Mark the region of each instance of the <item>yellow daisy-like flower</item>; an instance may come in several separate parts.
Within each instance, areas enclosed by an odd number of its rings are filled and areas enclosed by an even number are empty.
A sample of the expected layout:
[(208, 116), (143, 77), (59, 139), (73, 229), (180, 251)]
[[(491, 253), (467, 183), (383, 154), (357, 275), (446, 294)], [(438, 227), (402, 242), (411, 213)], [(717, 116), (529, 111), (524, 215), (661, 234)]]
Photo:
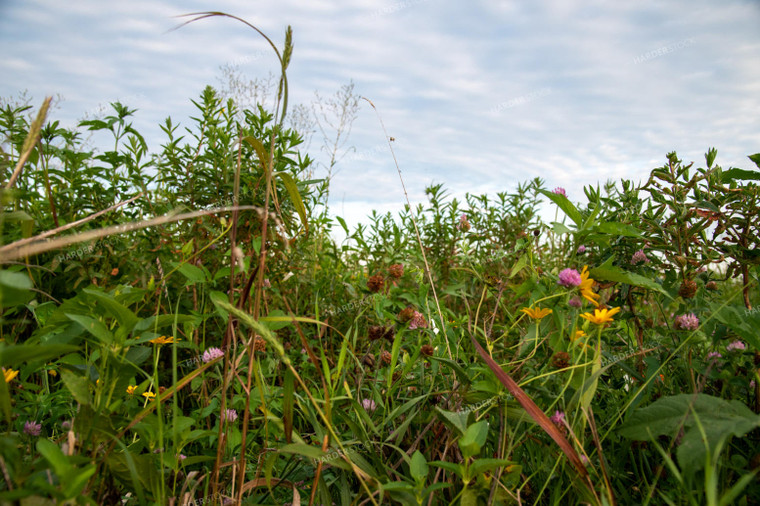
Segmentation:
[(57, 377), (58, 374), (56, 370), (52, 369), (50, 369), (49, 371), (48, 369), (48, 374), (52, 377)]
[(137, 388), (137, 386), (135, 385), (131, 385), (126, 388), (126, 391), (129, 396), (133, 395)]
[(2, 369), (4, 376), (5, 382), (8, 383), (18, 376), (19, 372), (19, 371), (11, 369), (7, 370), (3, 367)]
[(160, 337), (150, 340), (151, 343), (159, 345), (166, 344), (175, 343), (173, 342), (177, 342), (181, 339), (176, 339), (172, 336), (169, 337), (165, 336), (160, 336)]
[(588, 267), (584, 266), (580, 274), (581, 276), (581, 283), (579, 286), (580, 291), (582, 296), (593, 304), (598, 307), (598, 303), (597, 301), (601, 297), (593, 291), (594, 280), (589, 277)]
[(576, 330), (574, 334), (575, 335), (571, 337), (571, 341), (574, 341), (587, 335), (583, 330)]
[(520, 310), (535, 320), (539, 321), (546, 316), (552, 313), (552, 309), (542, 308), (536, 307), (535, 309), (531, 308), (523, 308)]
[(149, 400), (153, 400), (156, 396), (157, 395), (153, 392), (147, 391), (143, 393), (142, 396)]
[(579, 316), (595, 324), (600, 325), (614, 321), (612, 317), (620, 311), (620, 307), (616, 307), (609, 310), (605, 309), (600, 310), (595, 308), (593, 316), (591, 313), (584, 313)]

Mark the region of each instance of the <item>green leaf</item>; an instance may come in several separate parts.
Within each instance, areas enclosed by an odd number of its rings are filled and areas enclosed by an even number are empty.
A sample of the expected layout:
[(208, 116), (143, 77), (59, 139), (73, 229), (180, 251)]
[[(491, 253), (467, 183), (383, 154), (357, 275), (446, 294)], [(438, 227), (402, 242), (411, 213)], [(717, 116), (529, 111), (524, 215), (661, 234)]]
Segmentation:
[(280, 453), (286, 453), (300, 455), (304, 456), (310, 459), (318, 459), (323, 457), (327, 454), (318, 447), (302, 443), (294, 443), (283, 446), (279, 450)]
[(113, 341), (113, 335), (102, 322), (93, 318), (87, 316), (74, 314), (66, 313), (66, 317), (82, 326), (85, 330), (97, 338), (105, 344), (110, 345)]
[(577, 227), (580, 227), (582, 222), (582, 215), (577, 209), (565, 196), (557, 194), (541, 189), (537, 190), (553, 202), (575, 223)]
[(105, 309), (107, 313), (115, 318), (119, 324), (127, 330), (131, 331), (140, 319), (130, 310), (122, 304), (116, 300), (109, 294), (99, 291), (91, 289), (82, 290), (90, 297), (96, 299), (101, 306)]
[(595, 232), (619, 236), (634, 237), (640, 237), (644, 234), (640, 230), (630, 225), (618, 222), (604, 222), (594, 226), (591, 231)]
[[(754, 414), (745, 404), (734, 400), (730, 401), (704, 394), (680, 394), (673, 396), (660, 398), (649, 406), (636, 410), (619, 430), (619, 434), (630, 439), (647, 440), (657, 436), (665, 435), (675, 437), (683, 425), (685, 433), (677, 452), (678, 462), (685, 471), (696, 471), (704, 465), (707, 448), (713, 451), (727, 438), (731, 436), (740, 437), (760, 425), (760, 415)], [(697, 415), (706, 435), (704, 442), (693, 413)]]
[(61, 379), (76, 401), (83, 405), (90, 405), (92, 402), (91, 396), (89, 388), (90, 383), (86, 378), (79, 376), (68, 370), (63, 369), (60, 371)]
[(463, 436), (458, 443), (463, 456), (467, 458), (477, 455), (486, 441), (488, 433), (489, 426), (487, 421), (481, 421), (473, 424), (468, 427)]
[(411, 456), (410, 472), (412, 476), (416, 481), (424, 483), (427, 478), (429, 470), (426, 459), (422, 453), (418, 450)]
[(733, 168), (722, 172), (721, 177), (721, 183), (727, 183), (736, 180), (760, 180), (760, 172), (747, 170), (737, 168)]
[(61, 450), (57, 445), (45, 438), (39, 438), (36, 444), (36, 447), (38, 451), (48, 462), (52, 467), (56, 475), (60, 478), (65, 477), (68, 473), (72, 466), (71, 465)]
[(436, 407), (437, 411), (441, 413), (448, 422), (453, 426), (462, 434), (466, 433), (467, 427), (467, 421), (469, 417), (469, 411), (465, 412), (461, 411), (453, 412), (444, 410), (439, 407)]
[(276, 175), (278, 175), (282, 181), (299, 216), (307, 234), (308, 234), (308, 222), (306, 210), (296, 184), (294, 180), (290, 174), (283, 172), (277, 172)]
[(28, 275), (18, 272), (13, 272), (6, 270), (0, 270), (0, 308), (8, 308), (23, 304), (32, 299), (34, 293), (30, 290), (34, 287)]
[(756, 164), (756, 165), (760, 170), (760, 153), (756, 153), (758, 154), (749, 155), (748, 158)]
[[(470, 475), (476, 476), (482, 474), (486, 471), (499, 468), (500, 467), (513, 466), (514, 462), (508, 459), (482, 458), (474, 460), (469, 468)], [(510, 472), (514, 472), (514, 467), (508, 471)]]
[(43, 345), (37, 344), (8, 345), (0, 349), (0, 365), (3, 367), (11, 367), (18, 368), (21, 364), (29, 361), (33, 361), (37, 362), (42, 361), (46, 362), (52, 359), (56, 359), (68, 353), (76, 351), (80, 348), (73, 345), (57, 344)]
[(349, 229), (345, 221), (342, 217), (338, 216), (335, 217), (345, 232), (347, 236), (350, 235)]
[(206, 276), (203, 270), (196, 266), (188, 263), (183, 263), (176, 269), (188, 279), (186, 286), (192, 285), (198, 283), (204, 283), (206, 280)]
[(646, 277), (626, 271), (616, 266), (612, 266), (610, 261), (601, 266), (591, 269), (589, 273), (591, 278), (598, 280), (611, 281), (620, 282), (653, 290), (658, 292), (666, 296), (670, 299), (672, 298), (663, 287)]

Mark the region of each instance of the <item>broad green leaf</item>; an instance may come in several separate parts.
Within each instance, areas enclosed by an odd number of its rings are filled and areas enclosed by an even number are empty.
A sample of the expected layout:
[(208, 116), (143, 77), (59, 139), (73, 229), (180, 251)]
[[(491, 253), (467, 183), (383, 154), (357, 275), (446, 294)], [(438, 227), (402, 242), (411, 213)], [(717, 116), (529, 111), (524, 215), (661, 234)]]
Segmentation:
[(630, 225), (618, 222), (604, 222), (594, 226), (591, 231), (595, 232), (619, 236), (636, 237), (641, 237), (643, 233), (638, 229)]
[(469, 426), (458, 443), (463, 456), (467, 458), (477, 455), (486, 441), (488, 433), (489, 426), (487, 421), (483, 420), (484, 421), (477, 422)]
[(581, 227), (582, 219), (582, 215), (577, 209), (565, 196), (557, 194), (542, 189), (537, 190), (553, 202), (574, 222), (577, 227)]
[(101, 321), (82, 315), (72, 314), (66, 313), (66, 317), (82, 326), (85, 330), (97, 338), (103, 343), (109, 345), (112, 343), (114, 338), (112, 334)]
[[(618, 431), (621, 435), (630, 439), (645, 440), (664, 435), (675, 437), (682, 426), (686, 431), (677, 451), (678, 463), (686, 471), (692, 471), (700, 468), (704, 465), (707, 449), (706, 444), (713, 452), (725, 438), (732, 436), (740, 437), (760, 425), (760, 415), (755, 414), (745, 405), (739, 401), (723, 399), (704, 394), (680, 394), (659, 399), (647, 407), (636, 410)], [(706, 434), (707, 441), (703, 441), (693, 413), (697, 414)]]
[(670, 298), (670, 296), (664, 288), (655, 282), (648, 278), (635, 273), (628, 272), (618, 267), (614, 266), (607, 262), (606, 264), (590, 270), (590, 277), (596, 280), (620, 282), (653, 290), (658, 292)]
[(472, 476), (476, 476), (482, 474), (486, 471), (488, 471), (502, 467), (507, 467), (506, 472), (514, 472), (514, 462), (508, 459), (485, 458), (481, 458), (473, 461), (470, 466), (469, 471)]
[(737, 168), (733, 168), (722, 172), (721, 177), (721, 182), (726, 183), (736, 180), (760, 180), (760, 172), (747, 170)]
[(467, 429), (467, 421), (469, 417), (469, 411), (465, 412), (461, 411), (453, 412), (444, 410), (439, 407), (436, 407), (437, 411), (442, 414), (447, 421), (453, 426), (463, 435)]
[(89, 289), (82, 290), (89, 297), (96, 299), (99, 305), (103, 307), (109, 315), (114, 317), (120, 325), (130, 331), (134, 328), (134, 326), (138, 323), (139, 319), (132, 311), (116, 300), (109, 294), (97, 290)]
[(56, 444), (45, 438), (39, 438), (36, 445), (38, 451), (48, 462), (52, 467), (56, 475), (60, 478), (62, 478), (66, 476), (71, 468), (71, 465), (61, 450)]
[(28, 275), (18, 272), (13, 272), (6, 270), (0, 270), (0, 308), (8, 308), (23, 304), (32, 299), (33, 293), (31, 290), (33, 287)]
[(0, 365), (3, 367), (12, 367), (17, 368), (23, 363), (30, 361), (49, 361), (52, 359), (56, 359), (66, 354), (78, 350), (79, 346), (60, 344), (53, 344), (47, 345), (35, 344), (8, 345), (0, 349)]
[(189, 280), (185, 285), (192, 285), (198, 283), (202, 283), (206, 281), (206, 276), (203, 270), (196, 266), (188, 263), (183, 263), (176, 269)]
[(427, 462), (423, 454), (418, 450), (414, 452), (411, 458), (410, 471), (413, 478), (417, 481), (424, 483), (428, 475), (429, 470), (428, 467)]
[(63, 369), (60, 371), (61, 379), (76, 401), (83, 405), (90, 405), (92, 402), (91, 394), (89, 388), (90, 383), (86, 378), (77, 375), (67, 370)]
[(331, 453), (330, 449), (326, 452), (322, 451), (321, 448), (311, 445), (300, 443), (294, 443), (283, 446), (279, 450), (280, 453), (285, 453), (301, 455), (311, 459), (319, 459)]

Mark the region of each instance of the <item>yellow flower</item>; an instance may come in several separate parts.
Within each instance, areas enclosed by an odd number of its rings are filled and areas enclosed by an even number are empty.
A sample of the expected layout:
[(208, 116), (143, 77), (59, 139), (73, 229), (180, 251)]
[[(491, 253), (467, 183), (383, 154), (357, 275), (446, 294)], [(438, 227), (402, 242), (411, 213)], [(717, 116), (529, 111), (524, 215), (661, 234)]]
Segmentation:
[(575, 336), (571, 337), (571, 341), (574, 341), (587, 335), (583, 330), (576, 330), (574, 335)]
[(599, 325), (611, 322), (613, 321), (612, 315), (613, 316), (620, 311), (620, 307), (615, 307), (610, 310), (606, 309), (599, 310), (595, 308), (593, 316), (591, 313), (584, 313), (579, 316), (586, 319), (591, 322)]
[(591, 289), (593, 288), (594, 280), (589, 277), (588, 267), (584, 266), (581, 273), (581, 283), (579, 286), (580, 291), (582, 296), (596, 306), (600, 305), (596, 301), (601, 297)]
[(137, 386), (135, 385), (131, 385), (127, 387), (126, 391), (129, 396), (133, 395), (136, 390)]
[(48, 374), (53, 377), (56, 377), (58, 374), (56, 370), (52, 369), (50, 369), (49, 371), (48, 369)]
[(159, 345), (166, 344), (174, 343), (175, 342), (180, 340), (181, 339), (176, 339), (176, 341), (175, 340), (173, 336), (169, 337), (165, 336), (160, 336), (160, 337), (150, 340), (151, 343)]
[(4, 374), (5, 382), (8, 383), (18, 376), (19, 372), (20, 371), (15, 371), (12, 369), (7, 370), (4, 368), (2, 368), (3, 374)]
[(551, 309), (537, 307), (537, 308), (533, 309), (529, 308), (523, 308), (520, 310), (532, 318), (539, 321), (546, 316), (552, 313)]
[(149, 400), (151, 400), (155, 398), (156, 396), (156, 394), (152, 392), (148, 391), (147, 391), (143, 393), (142, 396)]

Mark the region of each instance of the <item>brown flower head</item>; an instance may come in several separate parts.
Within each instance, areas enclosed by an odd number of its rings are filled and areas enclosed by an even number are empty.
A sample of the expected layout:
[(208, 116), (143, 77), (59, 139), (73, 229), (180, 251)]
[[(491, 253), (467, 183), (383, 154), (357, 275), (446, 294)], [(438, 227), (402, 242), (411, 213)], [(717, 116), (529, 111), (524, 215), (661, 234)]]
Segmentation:
[(381, 354), (381, 360), (383, 364), (388, 365), (390, 364), (392, 360), (392, 356), (390, 352), (386, 350), (384, 350)]
[(682, 297), (686, 299), (694, 297), (697, 291), (697, 282), (688, 279), (684, 281), (679, 289), (678, 294)]
[(263, 352), (266, 351), (266, 344), (265, 340), (261, 337), (257, 336), (254, 340), (254, 347), (255, 351), (259, 352)]
[(404, 272), (404, 268), (402, 264), (392, 264), (388, 269), (390, 277), (396, 278), (397, 279), (402, 277)]
[(716, 282), (714, 281), (710, 281), (706, 284), (706, 288), (713, 291), (718, 289), (718, 286)]
[(554, 367), (558, 369), (562, 369), (568, 367), (570, 362), (570, 355), (566, 352), (561, 351), (554, 354), (551, 360)]
[(374, 293), (378, 292), (383, 288), (384, 284), (384, 278), (381, 274), (377, 274), (370, 277), (367, 282), (367, 286), (370, 291)]
[(416, 312), (414, 308), (408, 305), (406, 308), (400, 311), (398, 315), (398, 319), (403, 323), (410, 321), (414, 317)]
[(429, 344), (424, 344), (420, 349), (421, 354), (425, 356), (432, 356), (434, 353), (434, 347)]

